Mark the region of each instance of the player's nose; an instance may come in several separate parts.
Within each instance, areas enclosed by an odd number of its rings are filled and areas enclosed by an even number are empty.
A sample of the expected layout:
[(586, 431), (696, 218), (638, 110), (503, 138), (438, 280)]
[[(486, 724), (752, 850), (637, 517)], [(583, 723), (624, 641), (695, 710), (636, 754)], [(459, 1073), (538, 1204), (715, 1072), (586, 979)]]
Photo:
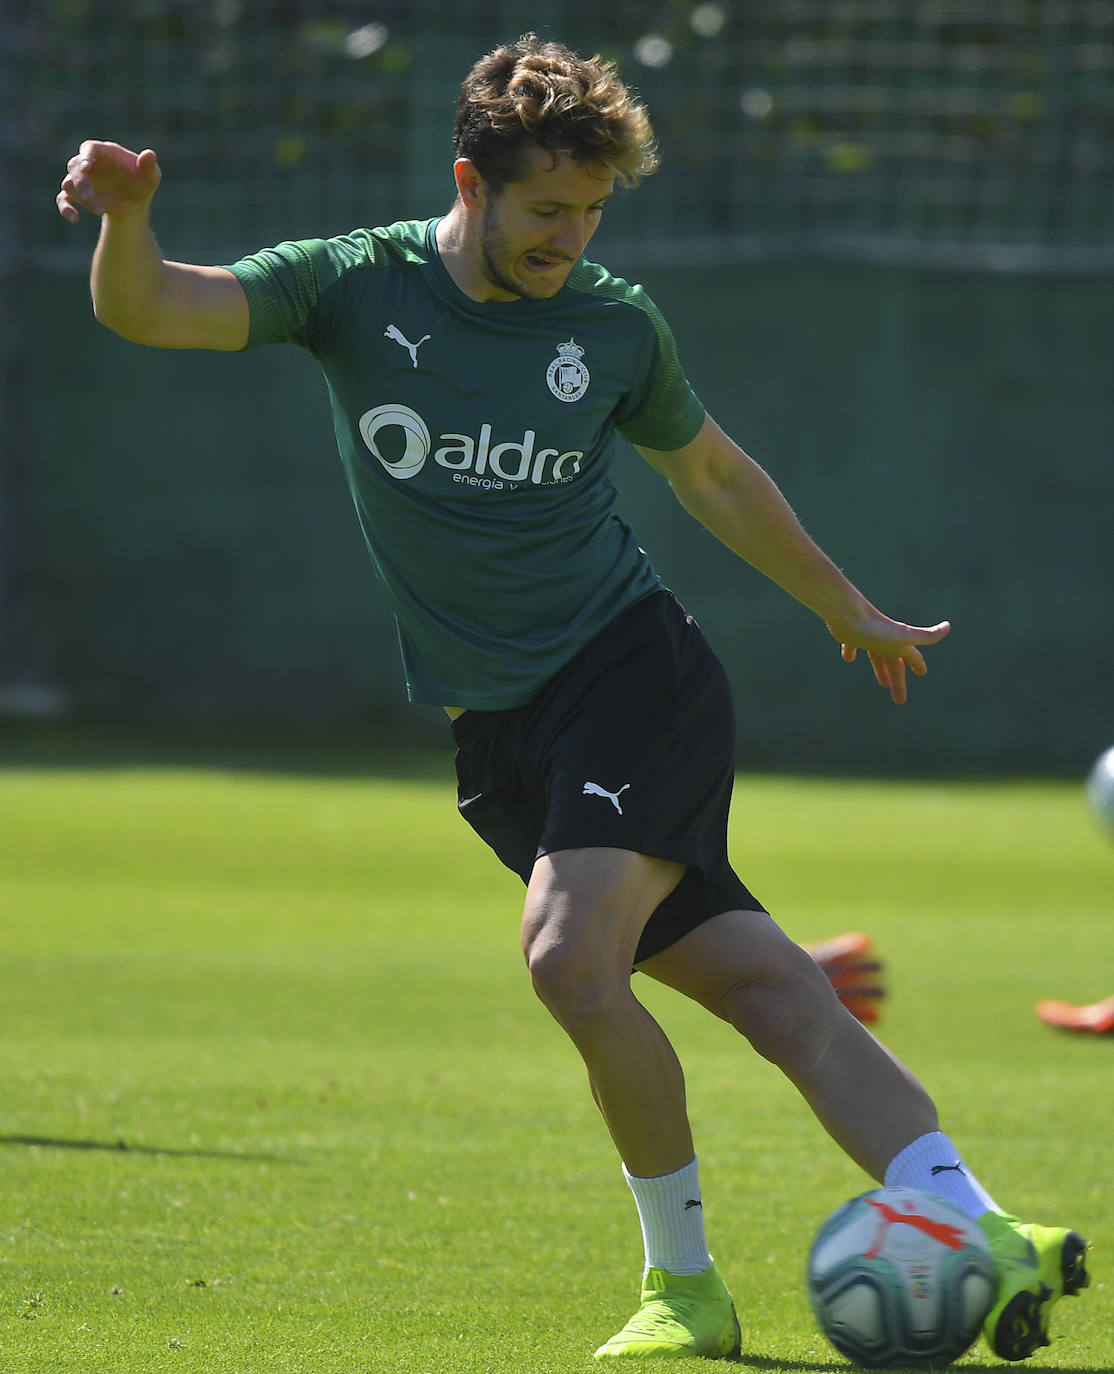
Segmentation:
[(592, 229), (587, 220), (578, 216), (568, 216), (562, 222), (550, 243), (553, 250), (573, 262), (580, 257), (591, 235)]

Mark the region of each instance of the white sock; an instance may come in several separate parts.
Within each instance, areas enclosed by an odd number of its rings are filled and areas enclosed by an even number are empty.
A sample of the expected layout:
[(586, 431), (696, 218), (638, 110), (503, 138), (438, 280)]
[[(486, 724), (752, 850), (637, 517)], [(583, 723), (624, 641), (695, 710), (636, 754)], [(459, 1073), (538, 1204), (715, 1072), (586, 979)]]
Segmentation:
[(988, 1211), (1001, 1210), (964, 1163), (951, 1140), (942, 1132), (932, 1132), (919, 1137), (895, 1157), (885, 1171), (884, 1182), (886, 1186), (910, 1187), (933, 1193), (952, 1202), (971, 1218), (976, 1219)]
[(708, 1269), (712, 1262), (706, 1243), (697, 1161), (695, 1157), (690, 1164), (670, 1174), (652, 1178), (634, 1177), (623, 1167), (623, 1174), (634, 1196), (640, 1220), (645, 1248), (646, 1268), (657, 1267), (676, 1275), (695, 1275)]

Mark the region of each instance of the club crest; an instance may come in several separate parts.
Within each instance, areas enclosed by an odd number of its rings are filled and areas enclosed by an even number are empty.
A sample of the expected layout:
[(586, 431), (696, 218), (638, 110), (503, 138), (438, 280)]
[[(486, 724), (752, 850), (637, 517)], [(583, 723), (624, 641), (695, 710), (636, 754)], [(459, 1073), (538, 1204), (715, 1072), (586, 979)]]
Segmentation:
[(557, 346), (557, 355), (547, 369), (546, 378), (550, 391), (558, 400), (568, 403), (577, 401), (585, 395), (590, 382), (590, 372), (582, 361), (584, 350), (571, 339)]

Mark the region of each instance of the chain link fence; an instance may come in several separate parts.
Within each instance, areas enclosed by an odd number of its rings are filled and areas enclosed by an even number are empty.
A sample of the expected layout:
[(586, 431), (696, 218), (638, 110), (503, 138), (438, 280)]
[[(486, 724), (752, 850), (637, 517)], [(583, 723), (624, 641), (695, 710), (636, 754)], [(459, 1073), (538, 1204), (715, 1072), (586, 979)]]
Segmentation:
[(730, 260), (765, 255), (802, 254), (1010, 271), (1103, 272), (1114, 269), (1114, 6), (1106, 0), (678, 0), (671, 2), (558, 0), (544, 7), (476, 0), (38, 0), (3, 19), (3, 81), (11, 93), (3, 134), (8, 162), (19, 164), (22, 193), (34, 196), (24, 227), (33, 265), (71, 270), (85, 265), (88, 243), (54, 218), (50, 194), (81, 137), (100, 137), (158, 149), (166, 176), (157, 218), (169, 253), (184, 258), (223, 262), (278, 238), (343, 232), (357, 225), (438, 213), (452, 197), (449, 145), (454, 96), (464, 70), (480, 52), (527, 27), (615, 59), (649, 104), (663, 147), (663, 168), (649, 190), (617, 199), (604, 233), (632, 261)]

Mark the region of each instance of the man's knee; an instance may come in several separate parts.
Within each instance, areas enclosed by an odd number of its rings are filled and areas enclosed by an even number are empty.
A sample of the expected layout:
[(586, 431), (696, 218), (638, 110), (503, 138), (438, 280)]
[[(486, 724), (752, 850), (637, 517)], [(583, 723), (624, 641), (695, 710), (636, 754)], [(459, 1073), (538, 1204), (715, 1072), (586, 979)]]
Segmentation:
[(574, 942), (551, 937), (543, 925), (523, 949), (534, 992), (557, 1020), (568, 1028), (588, 1022), (606, 1010), (620, 990), (620, 982), (613, 970), (592, 962)]
[(759, 1054), (791, 1074), (806, 1069), (822, 1054), (832, 1035), (834, 1020), (844, 1014), (831, 985), (808, 955), (794, 948), (787, 957), (765, 967), (757, 976), (733, 986), (724, 994), (722, 1015), (745, 1037)]
[(617, 997), (630, 996), (629, 979), (638, 938), (648, 916), (676, 882), (679, 867), (623, 851), (565, 851), (538, 859), (528, 890), (522, 929), (522, 947), (532, 983), (540, 999), (563, 1024), (588, 1018), (608, 1009)]

